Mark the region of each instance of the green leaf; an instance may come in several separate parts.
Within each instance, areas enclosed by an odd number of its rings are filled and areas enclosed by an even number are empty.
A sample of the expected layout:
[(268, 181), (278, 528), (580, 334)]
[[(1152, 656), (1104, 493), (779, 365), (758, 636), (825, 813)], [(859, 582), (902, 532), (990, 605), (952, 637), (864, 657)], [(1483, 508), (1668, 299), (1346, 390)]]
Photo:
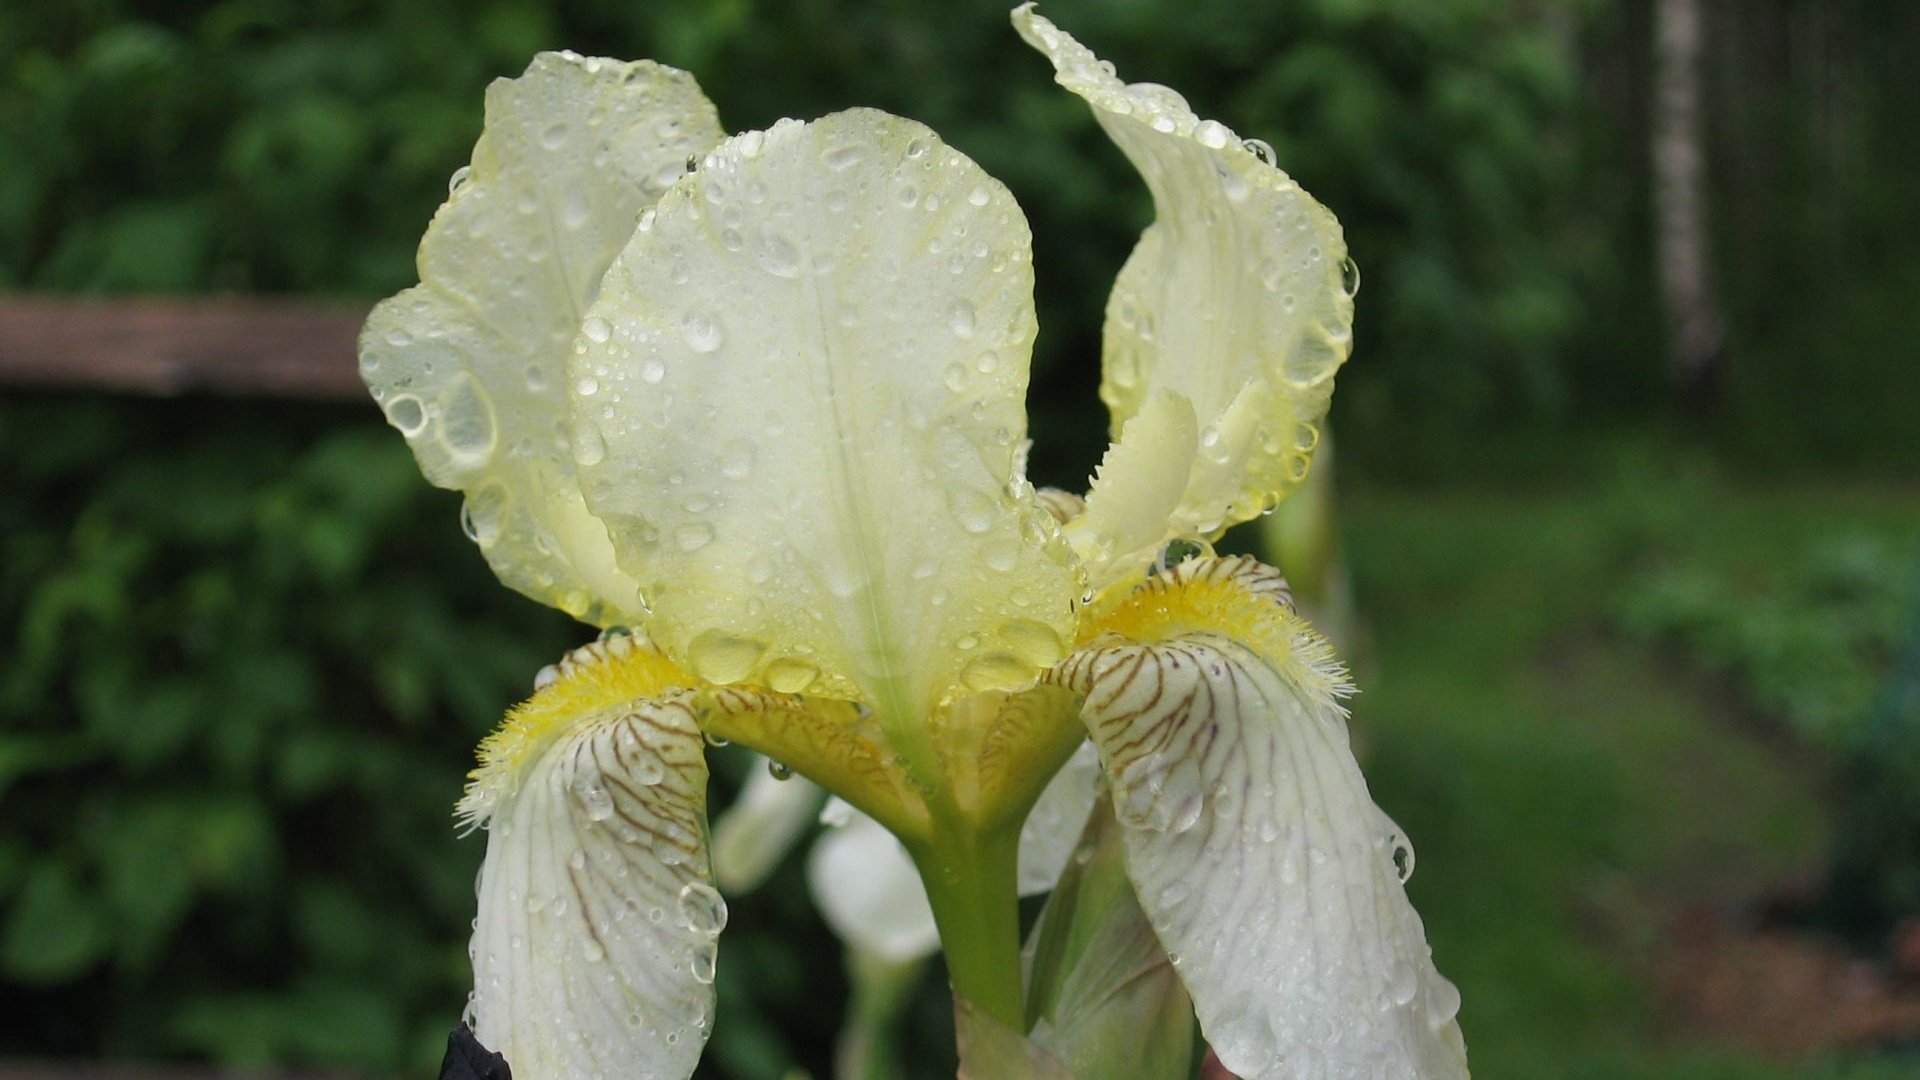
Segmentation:
[(70, 865), (44, 861), (32, 873), (9, 911), (0, 948), (0, 965), (11, 978), (24, 982), (45, 985), (68, 982), (85, 973), (105, 955), (111, 944), (107, 921), (95, 896), (82, 887)]

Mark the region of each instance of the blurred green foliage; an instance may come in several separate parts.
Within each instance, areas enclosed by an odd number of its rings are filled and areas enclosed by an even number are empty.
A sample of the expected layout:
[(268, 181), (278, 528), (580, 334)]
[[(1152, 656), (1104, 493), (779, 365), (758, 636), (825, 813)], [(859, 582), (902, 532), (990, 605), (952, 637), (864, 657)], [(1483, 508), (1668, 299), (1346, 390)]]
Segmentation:
[(1912, 598), (1920, 587), (1920, 567), (1913, 552), (1889, 537), (1856, 534), (1827, 537), (1787, 564), (1769, 567), (1760, 575), (1742, 575), (1706, 559), (1666, 562), (1643, 571), (1625, 585), (1617, 602), (1619, 623), (1633, 636), (1677, 650), (1686, 661), (1731, 682), (1750, 705), (1788, 728), (1795, 737), (1826, 752), (1843, 754), (1858, 743), (1891, 678), (1895, 656), (1904, 641)]
[(422, 486), (406, 452), (370, 423), (342, 425), (339, 409), (248, 411), (223, 403), (121, 405), (40, 400), (8, 403), (0, 414), (0, 458), (8, 462), (8, 497), (0, 501), (0, 623), (17, 629), (0, 689), (0, 994), (11, 1016), (0, 1050), (189, 1054), (235, 1063), (289, 1061), (391, 1068), (442, 1038), (466, 971), (458, 931), (470, 917), (479, 844), (454, 844), (449, 813), (476, 738), (572, 636), (561, 618), (534, 611), (499, 589), (453, 529), (451, 500)]
[(1701, 482), (1650, 481), (1636, 494), (1632, 547), (1635, 568), (1611, 598), (1616, 625), (1631, 637), (1679, 658), (1683, 666), (1725, 683), (1742, 704), (1780, 732), (1835, 787), (1830, 879), (1818, 915), (1852, 937), (1876, 943), (1894, 923), (1920, 913), (1920, 687), (1920, 533), (1909, 523), (1863, 527), (1857, 523), (1818, 523), (1795, 537), (1776, 527), (1772, 556), (1756, 560), (1736, 546), (1671, 540), (1674, 529), (1701, 503)]
[[(1047, 66), (1010, 32), (1003, 0), (930, 6), (905, 0), (554, 2), (199, 0), (156, 6), (118, 0), (0, 9), (0, 259), (0, 287), (99, 292), (285, 291), (385, 295), (411, 282), (411, 250), (479, 129), (481, 90), (492, 77), (516, 74), (539, 48), (658, 58), (695, 72), (735, 130), (862, 104), (921, 118), (1011, 186), (1034, 221), (1043, 330), (1034, 380), (1041, 477), (1076, 484), (1102, 446), (1092, 385), (1104, 291), (1149, 214), (1145, 192), (1075, 98), (1053, 87)], [(1528, 11), (1499, 0), (1312, 0), (1259, 6), (1219, 0), (1175, 6), (1056, 0), (1047, 12), (1110, 56), (1129, 77), (1171, 84), (1245, 134), (1274, 142), (1287, 169), (1342, 215), (1368, 285), (1358, 331), (1365, 359), (1343, 379), (1344, 424), (1433, 440), (1461, 421), (1563, 410), (1580, 395), (1554, 354), (1580, 322), (1584, 275), (1617, 272), (1602, 260), (1611, 222), (1582, 216), (1583, 108), (1572, 28), (1592, 0), (1548, 0)]]
[[(185, 0), (164, 5), (91, 0), (0, 8), (0, 256), (0, 288), (165, 292), (228, 290), (383, 295), (410, 283), (412, 247), (479, 129), (481, 89), (546, 47), (662, 60), (695, 72), (733, 130), (864, 104), (923, 119), (1011, 186), (1035, 225), (1042, 330), (1034, 391), (1040, 479), (1075, 484), (1101, 449), (1092, 385), (1104, 292), (1149, 213), (1145, 192), (1087, 115), (1008, 29), (1004, 0), (925, 5), (914, 0), (654, 0), (646, 5), (605, 0)], [(1650, 0), (1298, 0), (1283, 4), (1050, 1), (1046, 10), (1133, 77), (1178, 87), (1204, 112), (1277, 146), (1282, 164), (1342, 217), (1366, 284), (1357, 322), (1358, 360), (1343, 374), (1335, 411), (1359, 470), (1428, 477), (1514, 468), (1482, 438), (1487, 428), (1662, 417), (1670, 412), (1645, 157)], [(1902, 180), (1920, 165), (1920, 132), (1900, 85), (1920, 53), (1920, 17), (1896, 0), (1837, 0), (1812, 19), (1798, 0), (1768, 0), (1712, 53), (1711, 211), (1729, 336), (1726, 407), (1709, 434), (1759, 466), (1804, 469), (1835, 462), (1912, 473), (1903, 403), (1920, 393), (1920, 370), (1903, 361), (1918, 318), (1906, 300), (1920, 276), (1920, 213)], [(1815, 55), (1783, 64), (1775, 44)]]

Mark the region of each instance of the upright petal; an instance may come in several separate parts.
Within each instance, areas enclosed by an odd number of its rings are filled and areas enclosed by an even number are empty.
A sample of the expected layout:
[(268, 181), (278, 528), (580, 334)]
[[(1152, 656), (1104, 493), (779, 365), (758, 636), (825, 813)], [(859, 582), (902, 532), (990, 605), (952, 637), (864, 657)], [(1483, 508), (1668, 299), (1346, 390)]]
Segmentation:
[(1406, 840), (1373, 802), (1352, 753), (1338, 696), (1346, 692), (1342, 674), (1323, 641), (1286, 606), (1285, 586), (1270, 568), (1239, 558), (1193, 560), (1147, 582), (1103, 617), (1100, 637), (1062, 664), (1055, 677), (1087, 695), (1083, 712), (1111, 783), (1134, 890), (1191, 994), (1203, 1030), (1224, 1065), (1246, 1080), (1309, 1076), (1326, 1080), (1456, 1080), (1467, 1075), (1455, 990), (1434, 968), (1421, 923), (1401, 883), (1412, 862)]
[(566, 428), (564, 369), (570, 344), (608, 266), (632, 233), (635, 216), (679, 176), (689, 155), (706, 152), (722, 138), (715, 112), (688, 74), (647, 62), (625, 63), (544, 52), (519, 79), (497, 81), (488, 89), (484, 132), (421, 243), (419, 284), (376, 307), (360, 339), (361, 372), (391, 423), (406, 436), (428, 480), (467, 493), (465, 524), (503, 583), (599, 625), (636, 622), (641, 606), (634, 584), (617, 566), (604, 529), (581, 500)]
[(587, 1076), (689, 1077), (708, 1036), (715, 998), (711, 984), (726, 907), (712, 886), (707, 847), (704, 745), (685, 674), (648, 649), (625, 648), (575, 668), (514, 711), (486, 745), (462, 812), (488, 829), (488, 847), (479, 882), (479, 912), (471, 947), (476, 982), (470, 1012), (482, 1044), (503, 1054), (519, 1080), (565, 1080)]
[(1197, 117), (1178, 93), (1161, 85), (1123, 83), (1090, 51), (1025, 5), (1013, 14), (1019, 33), (1054, 62), (1057, 82), (1089, 102), (1097, 120), (1141, 173), (1153, 195), (1157, 215), (1119, 275), (1107, 306), (1102, 394), (1112, 412), (1114, 434), (1158, 391), (1185, 396), (1198, 418), (1197, 455), (1174, 531), (1212, 534), (1264, 511), (1305, 477), (1336, 372), (1350, 350), (1353, 276), (1340, 227), (1332, 215), (1269, 161), (1271, 150), (1253, 150), (1223, 124)]
[(713, 152), (646, 217), (588, 315), (572, 367), (573, 418), (589, 503), (609, 524), (622, 561), (653, 603), (655, 639), (709, 680), (866, 699), (888, 720), (921, 717), (957, 689), (996, 689), (1026, 682), (1061, 655), (1075, 585), (1051, 520), (1015, 472), (1034, 323), (1028, 229), (1007, 190), (917, 122), (859, 109), (736, 137)]

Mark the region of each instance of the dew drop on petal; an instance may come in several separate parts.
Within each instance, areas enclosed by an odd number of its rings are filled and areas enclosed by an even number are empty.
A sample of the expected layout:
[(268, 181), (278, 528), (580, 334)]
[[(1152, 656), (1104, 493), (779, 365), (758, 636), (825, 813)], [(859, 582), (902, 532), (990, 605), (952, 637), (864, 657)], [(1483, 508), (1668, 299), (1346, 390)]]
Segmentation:
[(711, 938), (717, 936), (725, 927), (729, 915), (725, 901), (713, 887), (702, 882), (691, 882), (681, 888), (678, 899), (678, 905), (682, 925), (698, 934)]
[(681, 328), (688, 346), (698, 353), (710, 353), (716, 351), (722, 343), (723, 335), (718, 324), (711, 315), (698, 311), (689, 313), (682, 319)]

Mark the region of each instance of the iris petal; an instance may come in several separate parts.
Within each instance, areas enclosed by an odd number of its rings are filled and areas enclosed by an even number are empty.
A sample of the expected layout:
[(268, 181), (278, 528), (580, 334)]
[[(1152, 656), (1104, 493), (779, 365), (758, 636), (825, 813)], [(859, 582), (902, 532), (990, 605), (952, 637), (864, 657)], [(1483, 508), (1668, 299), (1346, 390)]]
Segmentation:
[(475, 977), (471, 1019), (480, 1042), (504, 1055), (517, 1077), (542, 1080), (600, 1075), (690, 1077), (710, 1030), (717, 943), (727, 912), (711, 881), (706, 838), (706, 763), (692, 694), (655, 683), (643, 697), (611, 704), (561, 682), (518, 709), (489, 747), (464, 809), (488, 828), (488, 844), (479, 884), (479, 912), (471, 948)]
[(1465, 1078), (1467, 1073), (1454, 987), (1435, 970), (1421, 921), (1407, 900), (1401, 876), (1411, 869), (1411, 847), (1371, 799), (1353, 754), (1338, 698), (1347, 688), (1329, 647), (1290, 609), (1278, 574), (1248, 558), (1192, 560), (1148, 582), (1103, 618), (1104, 635), (1063, 663), (1056, 677), (1087, 695), (1083, 712), (1110, 781), (1134, 890), (1191, 995), (1203, 1030), (1224, 1065), (1247, 1080), (1302, 1076), (1341, 1080)]
[(564, 367), (569, 346), (606, 269), (633, 231), (635, 215), (678, 177), (689, 154), (705, 152), (723, 137), (714, 111), (689, 74), (648, 62), (626, 63), (544, 52), (519, 79), (497, 81), (488, 89), (484, 132), (420, 244), (420, 284), (382, 303), (372, 313), (360, 339), (360, 371), (391, 423), (406, 436), (428, 480), (466, 493), (466, 527), (504, 584), (598, 625), (637, 622), (642, 607), (633, 582), (616, 567), (605, 529), (583, 505), (565, 429)]
[(958, 693), (1020, 685), (1060, 657), (1075, 588), (1064, 545), (1015, 468), (1034, 325), (1028, 229), (1006, 189), (920, 124), (867, 109), (740, 135), (717, 149), (644, 220), (588, 315), (572, 366), (573, 420), (589, 505), (608, 523), (623, 565), (638, 578), (654, 609), (654, 638), (707, 680), (870, 701), (887, 720), (922, 717)]
[(1115, 434), (1159, 392), (1174, 391), (1191, 402), (1198, 421), (1195, 464), (1171, 534), (1218, 532), (1267, 509), (1304, 479), (1332, 391), (1334, 373), (1350, 352), (1353, 284), (1341, 229), (1333, 216), (1258, 152), (1222, 124), (1196, 116), (1179, 94), (1161, 85), (1124, 83), (1090, 51), (1027, 6), (1015, 10), (1014, 23), (1024, 38), (1053, 60), (1057, 82), (1089, 102), (1099, 123), (1140, 172), (1152, 193), (1156, 214), (1116, 281), (1106, 311), (1102, 397), (1110, 406)]

